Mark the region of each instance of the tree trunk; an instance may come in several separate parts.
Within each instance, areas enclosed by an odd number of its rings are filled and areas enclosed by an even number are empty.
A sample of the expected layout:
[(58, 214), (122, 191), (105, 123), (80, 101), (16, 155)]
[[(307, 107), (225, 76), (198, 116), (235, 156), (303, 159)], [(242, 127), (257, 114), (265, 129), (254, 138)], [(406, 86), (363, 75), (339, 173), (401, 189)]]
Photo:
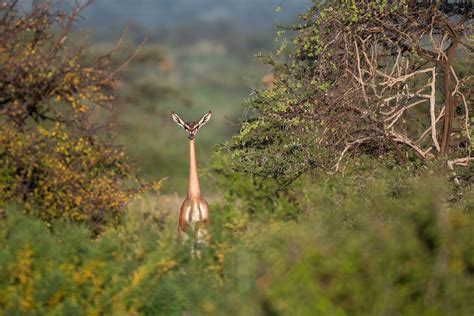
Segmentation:
[(442, 138), (440, 148), (440, 157), (447, 157), (449, 151), (450, 139), (453, 121), (454, 107), (451, 88), (451, 84), (452, 78), (451, 69), (452, 61), (456, 48), (456, 42), (453, 41), (447, 50), (446, 59), (443, 63), (443, 71), (444, 75), (443, 82), (443, 87), (444, 101), (445, 113), (443, 121), (443, 125)]

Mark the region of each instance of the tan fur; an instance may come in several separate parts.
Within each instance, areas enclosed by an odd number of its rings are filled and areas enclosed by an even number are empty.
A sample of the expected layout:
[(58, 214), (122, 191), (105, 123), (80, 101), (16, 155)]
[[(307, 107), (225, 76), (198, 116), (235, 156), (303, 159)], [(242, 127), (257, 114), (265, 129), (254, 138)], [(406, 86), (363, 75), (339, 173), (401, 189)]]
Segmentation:
[(208, 203), (202, 198), (200, 188), (197, 169), (197, 164), (195, 150), (195, 140), (196, 132), (211, 119), (211, 112), (206, 113), (198, 122), (186, 122), (176, 113), (172, 111), (172, 118), (179, 126), (183, 127), (188, 135), (189, 143), (189, 177), (188, 192), (186, 198), (181, 205), (178, 226), (178, 234), (181, 239), (192, 236), (198, 245), (206, 243), (208, 236), (208, 227), (210, 223)]

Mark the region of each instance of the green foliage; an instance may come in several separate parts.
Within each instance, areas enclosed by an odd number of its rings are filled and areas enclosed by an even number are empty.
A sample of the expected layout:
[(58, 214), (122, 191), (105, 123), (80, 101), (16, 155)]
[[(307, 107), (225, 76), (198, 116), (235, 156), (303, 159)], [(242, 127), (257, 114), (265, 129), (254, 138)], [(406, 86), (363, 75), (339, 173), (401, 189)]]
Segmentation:
[(61, 11), (54, 6), (34, 4), (30, 12), (21, 12), (21, 6), (15, 2), (4, 2), (0, 7), (0, 46), (0, 114), (3, 119), (14, 122), (18, 125), (24, 126), (32, 119), (37, 122), (47, 120), (62, 122), (67, 122), (76, 126), (82, 126), (90, 117), (90, 111), (98, 105), (109, 108), (109, 101), (113, 98), (109, 91), (115, 87), (116, 80), (111, 76), (107, 67), (107, 58), (103, 58), (93, 66), (87, 66), (79, 61), (83, 53), (82, 48), (72, 48), (66, 40), (70, 35), (71, 26), (81, 8), (76, 8), (70, 12)]
[(48, 130), (39, 126), (26, 132), (20, 132), (9, 124), (5, 124), (0, 135), (0, 163), (2, 167), (0, 182), (1, 203), (21, 203), (26, 211), (34, 214), (50, 224), (56, 219), (61, 218), (77, 222), (88, 223), (96, 234), (105, 226), (112, 223), (117, 223), (123, 206), (128, 200), (132, 192), (128, 190), (127, 180), (134, 181), (130, 174), (130, 168), (124, 161), (124, 153), (118, 148), (103, 145), (97, 135), (83, 136), (72, 133), (65, 129), (59, 124)]
[(48, 5), (34, 4), (31, 12), (21, 12), (18, 2), (0, 4), (0, 123), (0, 211), (5, 203), (19, 204), (24, 211), (36, 215), (51, 225), (54, 220), (61, 218), (76, 222), (87, 223), (96, 235), (106, 226), (118, 222), (123, 207), (140, 183), (134, 178), (122, 148), (114, 146), (108, 140), (111, 133), (97, 122), (98, 118), (106, 115), (104, 109), (110, 109), (116, 80), (108, 66), (108, 56), (97, 58), (92, 66), (87, 66), (81, 59), (83, 51), (66, 44), (70, 29), (81, 8), (74, 9), (69, 14)]
[(67, 314), (77, 313), (106, 314), (180, 315), (185, 312), (209, 315), (264, 315), (268, 314), (329, 315), (378, 315), (392, 313), (407, 315), (468, 315), (474, 311), (471, 294), (474, 289), (473, 262), (474, 241), (472, 212), (466, 212), (445, 204), (445, 183), (433, 178), (429, 188), (413, 177), (399, 176), (387, 170), (376, 168), (373, 178), (354, 175), (344, 178), (321, 179), (317, 184), (305, 181), (300, 195), (292, 202), (301, 212), (297, 219), (289, 221), (277, 217), (245, 215), (247, 205), (235, 200), (222, 206), (213, 205), (212, 239), (199, 258), (194, 257), (188, 245), (177, 245), (175, 216), (168, 216), (154, 196), (144, 197), (131, 206), (122, 226), (107, 231), (97, 240), (91, 241), (87, 229), (68, 224), (53, 233), (45, 229), (41, 222), (29, 219), (10, 209), (0, 227), (0, 309), (6, 313)]
[[(448, 25), (454, 21), (433, 5), (422, 9), (410, 8), (407, 1), (382, 1), (333, 1), (315, 2), (312, 8), (300, 16), (300, 23), (286, 29), (292, 33), (292, 47), (284, 42), (275, 55), (288, 48), (285, 58), (263, 57), (262, 60), (273, 68), (275, 80), (268, 89), (255, 90), (239, 133), (225, 145), (235, 161), (235, 169), (241, 172), (275, 180), (281, 186), (286, 186), (303, 175), (309, 175), (317, 170), (324, 170), (329, 173), (342, 171), (351, 158), (367, 155), (382, 159), (390, 164), (396, 162), (407, 165), (430, 164), (436, 158), (471, 160), (467, 107), (470, 101), (470, 51), (464, 47), (452, 52), (449, 62), (453, 64), (453, 76), (443, 90), (441, 78), (448, 76), (432, 51), (445, 49), (445, 45), (437, 43), (444, 37), (453, 36), (452, 42), (470, 32), (468, 25), (462, 23), (457, 26), (457, 33), (450, 33)], [(456, 108), (452, 119), (441, 120), (445, 106)], [(420, 92), (433, 93), (431, 111), (427, 97), (418, 98)], [(450, 126), (451, 133), (442, 133), (442, 126)], [(444, 34), (431, 41), (429, 33)], [(448, 94), (454, 97), (451, 105), (444, 96)], [(433, 83), (430, 91), (426, 82)], [(431, 126), (435, 129), (429, 138)]]
[[(238, 201), (238, 205), (237, 209), (245, 211), (245, 215), (264, 216), (270, 217), (274, 219), (281, 219), (290, 220), (295, 219), (299, 213), (298, 207), (294, 204), (294, 197), (290, 192), (297, 192), (303, 187), (294, 184), (290, 190), (283, 190), (275, 180), (271, 178), (263, 178), (250, 176), (238, 171), (234, 159), (222, 151), (218, 151), (214, 153), (212, 168), (214, 172), (217, 176), (217, 180), (220, 186), (227, 189), (223, 193), (226, 200), (232, 205), (231, 201)], [(229, 206), (229, 210), (234, 209)]]

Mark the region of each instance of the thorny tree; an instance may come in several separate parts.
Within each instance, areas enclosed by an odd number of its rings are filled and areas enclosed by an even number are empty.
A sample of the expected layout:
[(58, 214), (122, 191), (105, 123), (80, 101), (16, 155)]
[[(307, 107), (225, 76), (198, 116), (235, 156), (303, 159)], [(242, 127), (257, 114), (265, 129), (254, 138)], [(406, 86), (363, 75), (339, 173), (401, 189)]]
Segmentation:
[[(109, 75), (105, 67), (84, 67), (78, 62), (83, 52), (81, 48), (74, 49), (67, 42), (72, 26), (82, 9), (91, 2), (87, 1), (69, 12), (55, 10), (50, 4), (36, 1), (31, 9), (27, 11), (16, 1), (0, 2), (1, 11), (0, 38), (1, 65), (0, 80), (0, 114), (9, 121), (14, 123), (18, 126), (25, 126), (29, 118), (39, 122), (46, 120), (57, 122), (66, 122), (82, 128), (86, 127), (86, 121), (90, 116), (88, 101), (108, 108), (111, 97), (106, 92), (114, 88), (115, 82), (114, 78)], [(69, 107), (69, 111), (65, 110), (64, 106)]]
[(454, 12), (439, 5), (417, 6), (401, 1), (327, 1), (323, 4), (317, 4), (301, 17), (301, 24), (288, 29), (297, 32), (293, 42), (293, 49), (287, 62), (278, 62), (271, 58), (265, 60), (274, 67), (275, 81), (270, 89), (256, 92), (249, 105), (254, 114), (243, 124), (240, 134), (229, 143), (234, 155), (246, 171), (266, 177), (272, 177), (282, 184), (289, 183), (302, 174), (320, 168), (330, 172), (341, 170), (349, 155), (367, 154), (383, 158), (393, 157), (401, 163), (439, 159), (452, 168), (456, 165), (466, 165), (473, 159), (470, 125), (470, 101), (473, 95), (472, 56), (474, 44), (473, 37), (473, 12), (466, 6)]
[(100, 232), (104, 225), (115, 222), (133, 192), (127, 184), (139, 182), (132, 174), (122, 149), (110, 144), (108, 128), (96, 116), (100, 109), (110, 110), (116, 81), (116, 69), (111, 69), (109, 61), (113, 51), (97, 60), (95, 64), (85, 65), (81, 60), (83, 50), (80, 44), (70, 42), (70, 37), (77, 39), (71, 31), (73, 24), (82, 10), (91, 1), (85, 1), (68, 12), (43, 1), (33, 1), (33, 6), (26, 11), (19, 1), (0, 1), (0, 209), (5, 202), (19, 204), (26, 210), (49, 222), (61, 218), (90, 224), (95, 232)]

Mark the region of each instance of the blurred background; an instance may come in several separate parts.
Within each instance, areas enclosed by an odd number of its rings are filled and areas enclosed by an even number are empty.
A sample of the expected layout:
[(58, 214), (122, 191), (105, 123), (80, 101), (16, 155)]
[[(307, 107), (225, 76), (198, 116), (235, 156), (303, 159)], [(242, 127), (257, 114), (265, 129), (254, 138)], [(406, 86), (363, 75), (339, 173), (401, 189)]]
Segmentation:
[[(186, 135), (170, 118), (170, 113), (173, 109), (188, 121), (198, 120), (206, 111), (213, 110), (213, 119), (199, 133), (197, 139), (198, 163), (201, 175), (210, 166), (213, 146), (223, 142), (237, 131), (236, 125), (245, 108), (245, 100), (249, 98), (253, 87), (258, 87), (271, 83), (271, 75), (268, 68), (260, 64), (255, 56), (259, 52), (272, 51), (276, 46), (276, 25), (294, 23), (298, 13), (304, 12), (311, 4), (310, 0), (275, 1), (271, 0), (98, 0), (84, 10), (76, 27), (91, 46), (87, 53), (91, 59), (112, 49), (126, 29), (122, 45), (113, 58), (118, 64), (133, 53), (146, 37), (146, 42), (127, 66), (122, 70), (116, 105), (115, 125), (118, 143), (125, 145), (139, 170), (142, 177), (148, 180), (155, 180), (166, 177), (162, 190), (164, 194), (177, 193), (182, 196), (187, 190), (188, 162), (188, 147)], [(206, 197), (213, 194), (212, 179), (203, 179), (201, 184)]]

